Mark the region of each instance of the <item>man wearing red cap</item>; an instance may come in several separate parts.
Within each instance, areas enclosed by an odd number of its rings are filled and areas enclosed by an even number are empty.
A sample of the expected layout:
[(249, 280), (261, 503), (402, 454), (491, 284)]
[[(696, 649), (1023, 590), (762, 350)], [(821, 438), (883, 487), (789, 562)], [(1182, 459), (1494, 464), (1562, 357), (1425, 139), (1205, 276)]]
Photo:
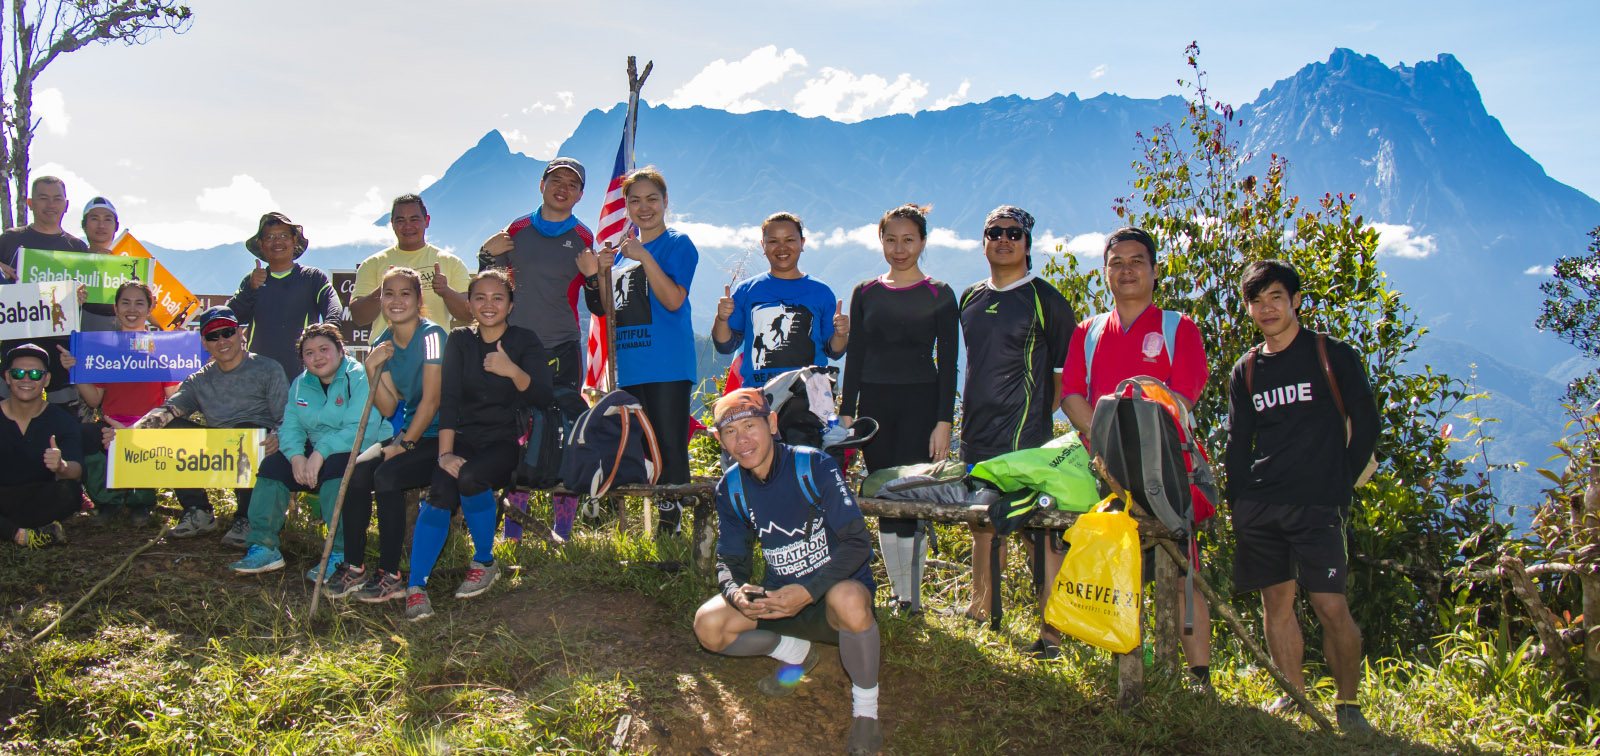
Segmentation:
[[(717, 549), (720, 592), (699, 607), (693, 624), (698, 640), (708, 650), (730, 656), (772, 656), (784, 665), (757, 684), (763, 695), (786, 697), (821, 657), (812, 642), (838, 645), (842, 664), (852, 682), (853, 717), (847, 748), (852, 756), (877, 754), (883, 741), (878, 712), (880, 638), (872, 607), (874, 584), (870, 570), (871, 542), (863, 516), (833, 458), (815, 449), (788, 446), (776, 440), (777, 420), (762, 393), (754, 389), (739, 389), (719, 399), (714, 408), (718, 438), (735, 463), (717, 486), (719, 533)], [(752, 582), (751, 538), (761, 545), (766, 574), (760, 584)]]

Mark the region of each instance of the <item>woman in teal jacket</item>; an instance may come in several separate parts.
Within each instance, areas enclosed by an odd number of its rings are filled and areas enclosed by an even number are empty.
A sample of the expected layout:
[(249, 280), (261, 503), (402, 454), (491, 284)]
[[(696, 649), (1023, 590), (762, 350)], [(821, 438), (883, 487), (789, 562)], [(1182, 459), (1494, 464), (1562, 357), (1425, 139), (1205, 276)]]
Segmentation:
[[(278, 536), (286, 517), (291, 492), (318, 490), (322, 519), (330, 523), (341, 480), (350, 457), (369, 390), (366, 372), (361, 363), (346, 355), (338, 326), (325, 322), (307, 327), (297, 344), (305, 369), (290, 387), (282, 424), (277, 433), (277, 450), (262, 460), (253, 489), (247, 554), (229, 567), (236, 572), (250, 574), (272, 571), (284, 567)], [(365, 438), (374, 442), (381, 436), (383, 419), (375, 407), (369, 413)], [(324, 569), (331, 573), (344, 559), (341, 533)], [(316, 580), (317, 567), (311, 568), (307, 579)]]

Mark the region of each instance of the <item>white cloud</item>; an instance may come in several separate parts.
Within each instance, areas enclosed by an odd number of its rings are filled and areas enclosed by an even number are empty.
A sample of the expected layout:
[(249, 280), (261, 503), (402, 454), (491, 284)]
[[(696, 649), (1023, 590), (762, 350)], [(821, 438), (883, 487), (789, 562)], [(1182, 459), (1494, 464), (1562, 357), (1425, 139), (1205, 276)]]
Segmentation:
[(1104, 250), (1106, 234), (1096, 232), (1092, 232), (1070, 237), (1066, 244), (1066, 251), (1076, 256), (1100, 256)]
[(946, 109), (966, 102), (968, 94), (971, 88), (971, 84), (970, 80), (964, 78), (955, 93), (940, 98), (927, 110), (934, 111)]
[(824, 67), (820, 76), (807, 80), (803, 88), (794, 98), (795, 113), (807, 117), (823, 116), (840, 122), (855, 122), (877, 112), (882, 105), (885, 114), (911, 113), (916, 110), (916, 103), (928, 94), (928, 83), (912, 78), (909, 73), (902, 73), (892, 82), (872, 73), (858, 77), (843, 69)]
[(1549, 276), (1555, 273), (1553, 266), (1544, 266), (1534, 265), (1524, 271), (1524, 275), (1538, 275)]
[(127, 207), (135, 207), (147, 204), (149, 200), (144, 197), (132, 195), (127, 195), (122, 198), (120, 202), (114, 204)]
[[(66, 185), (69, 202), (69, 208), (63, 223), (70, 228), (74, 214), (72, 208), (82, 208), (91, 198), (103, 195), (98, 188), (72, 170), (58, 163), (49, 162), (31, 167), (31, 176), (35, 178), (42, 176), (54, 176), (63, 180)], [(117, 198), (111, 198), (114, 204), (118, 204)]]
[(881, 248), (875, 223), (848, 230), (841, 227), (836, 227), (826, 236), (819, 235), (811, 240), (811, 244), (821, 247), (837, 247), (849, 244), (870, 249)]
[(361, 200), (352, 206), (340, 222), (308, 224), (307, 233), (317, 247), (323, 247), (356, 243), (389, 243), (393, 241), (392, 231), (386, 225), (375, 225), (375, 220), (391, 209), (392, 198), (384, 196), (378, 186), (370, 186), (365, 192)]
[(1033, 233), (1032, 251), (1050, 254), (1055, 254), (1058, 246), (1069, 252), (1075, 252), (1069, 243), (1069, 237), (1056, 235), (1054, 231), (1048, 229), (1041, 231), (1036, 229)]
[(1108, 68), (1107, 64), (1099, 64), (1092, 69), (1089, 73), (1089, 77), (1091, 80), (1101, 78), (1107, 73)]
[(270, 193), (259, 181), (246, 174), (232, 176), (229, 186), (203, 188), (195, 203), (202, 211), (229, 215), (244, 219), (257, 220), (261, 214), (278, 209)]
[(519, 129), (512, 129), (502, 133), (508, 143), (526, 143), (529, 141), (527, 136)]
[(193, 220), (139, 224), (137, 228), (128, 228), (140, 239), (169, 249), (184, 250), (202, 249), (224, 244), (241, 242), (253, 233), (254, 228), (243, 224)]
[(572, 110), (575, 105), (575, 94), (570, 91), (558, 91), (555, 96), (562, 102), (564, 112)]
[(437, 176), (430, 174), (424, 174), (418, 179), (415, 191), (420, 193), (438, 180)]
[(1380, 236), (1377, 252), (1381, 256), (1391, 256), (1403, 258), (1418, 259), (1429, 257), (1437, 251), (1437, 245), (1432, 235), (1416, 236), (1414, 228), (1409, 225), (1396, 225), (1380, 223), (1374, 223), (1373, 228), (1379, 232)]
[(724, 248), (747, 248), (759, 246), (761, 235), (759, 226), (732, 227), (688, 221), (677, 221), (672, 224), (675, 229), (693, 239), (697, 247)]
[(35, 92), (32, 106), (34, 114), (41, 119), (43, 128), (50, 134), (58, 136), (66, 136), (71, 118), (66, 111), (63, 93), (57, 88), (46, 88)]
[(977, 239), (962, 239), (957, 232), (951, 229), (935, 227), (929, 230), (928, 237), (928, 246), (938, 248), (950, 248), (965, 251), (971, 251), (979, 249), (981, 245)]
[(559, 91), (554, 94), (559, 103), (549, 103), (542, 101), (536, 101), (530, 105), (521, 109), (521, 113), (525, 115), (540, 114), (549, 114), (557, 111), (568, 112), (575, 107), (575, 94), (570, 91)]
[(780, 53), (774, 44), (753, 51), (741, 60), (733, 62), (722, 59), (714, 60), (671, 95), (664, 104), (676, 108), (685, 108), (698, 105), (741, 113), (774, 107), (750, 96), (780, 81), (792, 70), (806, 66), (806, 59), (792, 48), (787, 48)]
[(555, 104), (538, 101), (530, 105), (521, 109), (521, 111), (524, 115), (539, 114), (546, 114), (554, 112), (559, 107)]

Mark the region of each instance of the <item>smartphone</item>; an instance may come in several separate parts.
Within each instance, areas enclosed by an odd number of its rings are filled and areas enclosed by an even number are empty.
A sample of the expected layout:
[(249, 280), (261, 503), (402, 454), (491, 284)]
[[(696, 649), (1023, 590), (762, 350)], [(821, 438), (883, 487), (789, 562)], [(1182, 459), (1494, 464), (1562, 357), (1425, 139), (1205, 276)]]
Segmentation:
[(743, 591), (746, 598), (751, 601), (759, 599), (764, 599), (768, 597), (767, 593), (763, 590), (745, 590)]

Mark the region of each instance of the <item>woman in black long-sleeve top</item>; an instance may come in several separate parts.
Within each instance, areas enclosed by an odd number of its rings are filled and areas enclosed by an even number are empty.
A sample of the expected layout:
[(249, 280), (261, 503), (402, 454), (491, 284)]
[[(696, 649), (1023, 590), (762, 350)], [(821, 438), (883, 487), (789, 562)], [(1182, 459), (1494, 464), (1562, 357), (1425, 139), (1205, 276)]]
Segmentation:
[(519, 458), (517, 407), (547, 406), (552, 398), (551, 376), (544, 347), (532, 331), (507, 324), (506, 318), (513, 306), (512, 283), (503, 271), (489, 268), (473, 277), (466, 293), (477, 325), (453, 329), (445, 346), (439, 416), (438, 468), (433, 475), (431, 500), (422, 506), (414, 532), (406, 614), (413, 621), (432, 614), (424, 586), (447, 537), (452, 512), (460, 506), (475, 549), (467, 577), (454, 594), (462, 599), (486, 592), (500, 573), (491, 553), (496, 525), (495, 490), (510, 484)]

